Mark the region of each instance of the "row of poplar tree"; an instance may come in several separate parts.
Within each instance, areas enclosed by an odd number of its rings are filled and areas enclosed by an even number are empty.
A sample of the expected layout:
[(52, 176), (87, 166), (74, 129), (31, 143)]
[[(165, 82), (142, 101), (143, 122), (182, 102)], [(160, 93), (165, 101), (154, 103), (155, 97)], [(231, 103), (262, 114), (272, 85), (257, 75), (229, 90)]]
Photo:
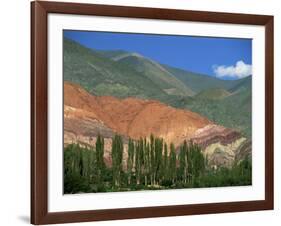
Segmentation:
[(104, 156), (104, 138), (100, 136), (97, 137), (95, 148), (87, 147), (83, 147), (78, 144), (72, 144), (65, 148), (64, 161), (65, 190), (73, 192), (73, 186), (77, 186), (77, 191), (81, 190), (85, 190), (85, 187), (105, 186), (116, 188), (129, 187), (135, 185), (140, 185), (148, 187), (153, 187), (170, 186), (178, 182), (186, 184), (191, 183), (204, 172), (206, 164), (205, 159), (198, 145), (184, 141), (177, 152), (173, 143), (168, 146), (164, 141), (151, 135), (149, 139), (144, 138), (137, 140), (128, 139), (128, 150), (126, 158), (124, 158), (124, 145), (121, 135), (115, 135), (112, 139), (112, 147), (111, 154), (112, 162), (111, 166), (106, 166)]
[(179, 180), (187, 184), (192, 178), (197, 177), (204, 171), (205, 165), (205, 161), (200, 149), (198, 146), (191, 143), (187, 144), (186, 140), (180, 148), (178, 156), (176, 153), (175, 147), (172, 142), (169, 147), (161, 138), (154, 138), (152, 134), (149, 140), (145, 139), (141, 139), (137, 141), (129, 140), (128, 147), (127, 169), (128, 179), (128, 184), (130, 184), (132, 176), (136, 178), (136, 184), (141, 184), (155, 186), (170, 183), (174, 183)]

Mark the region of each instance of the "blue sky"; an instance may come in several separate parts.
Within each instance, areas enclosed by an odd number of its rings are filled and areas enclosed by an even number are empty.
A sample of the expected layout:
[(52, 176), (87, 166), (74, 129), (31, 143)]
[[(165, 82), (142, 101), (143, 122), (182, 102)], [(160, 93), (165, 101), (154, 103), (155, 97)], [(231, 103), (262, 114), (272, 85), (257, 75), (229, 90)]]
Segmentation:
[(76, 41), (89, 48), (100, 50), (123, 50), (131, 52), (136, 52), (144, 56), (154, 60), (160, 63), (165, 64), (190, 71), (196, 72), (213, 76), (223, 79), (237, 79), (245, 77), (251, 74), (252, 54), (252, 43), (251, 39), (218, 38), (183, 36), (167, 35), (140, 34), (124, 33), (120, 33), (84, 31), (68, 31), (64, 31), (64, 36)]

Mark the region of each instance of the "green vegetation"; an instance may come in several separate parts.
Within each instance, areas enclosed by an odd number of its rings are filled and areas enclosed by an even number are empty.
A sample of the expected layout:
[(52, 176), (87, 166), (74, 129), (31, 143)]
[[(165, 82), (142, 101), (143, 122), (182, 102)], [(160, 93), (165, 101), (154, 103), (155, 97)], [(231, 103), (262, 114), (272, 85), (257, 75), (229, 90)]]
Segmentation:
[(212, 89), (213, 88), (209, 89), (199, 92), (195, 97), (197, 99), (215, 100), (219, 100), (229, 96), (232, 95), (231, 93), (224, 89), (220, 88)]
[(175, 77), (187, 86), (196, 94), (200, 93), (202, 91), (210, 89), (217, 89), (221, 88), (222, 89), (229, 90), (236, 86), (240, 84), (244, 79), (236, 80), (224, 80), (220, 79), (210, 76), (192, 72), (176, 68), (169, 66), (165, 65), (162, 67), (164, 67)]
[(182, 106), (193, 111), (198, 113), (206, 117), (210, 120), (220, 125), (230, 128), (234, 128), (241, 132), (245, 136), (251, 139), (251, 121), (252, 117), (251, 100), (251, 89), (246, 89), (239, 92), (234, 93), (226, 97), (219, 99), (215, 99), (196, 97), (190, 97), (183, 100)]
[(114, 187), (120, 187), (121, 183), (122, 164), (123, 154), (123, 144), (121, 136), (117, 135), (113, 138), (112, 145), (112, 167), (113, 183)]
[[(157, 86), (166, 93), (172, 95), (178, 95), (189, 96), (195, 93), (174, 76), (167, 70), (161, 65), (151, 60), (134, 53), (129, 53), (118, 56), (121, 59), (115, 60), (120, 64), (124, 65), (128, 68), (132, 68), (140, 73), (145, 77), (149, 79)], [(117, 58), (112, 58), (115, 59)]]
[(199, 146), (194, 144), (185, 142), (180, 146), (178, 155), (173, 143), (170, 144), (170, 154), (168, 154), (168, 146), (162, 139), (156, 138), (152, 135), (147, 139), (133, 140), (129, 138), (128, 147), (128, 155), (125, 165), (124, 156), (124, 145), (121, 136), (116, 135), (112, 140), (112, 149), (111, 153), (112, 163), (110, 167), (105, 165), (104, 158), (104, 139), (100, 136), (97, 137), (96, 148), (88, 147), (83, 147), (78, 144), (72, 144), (65, 147), (64, 154), (64, 193), (68, 194), (73, 193), (103, 192), (122, 191), (186, 188), (231, 186), (246, 185), (251, 185), (251, 161), (247, 158), (240, 162), (235, 164), (231, 169), (225, 168), (212, 169), (208, 167), (208, 163)]

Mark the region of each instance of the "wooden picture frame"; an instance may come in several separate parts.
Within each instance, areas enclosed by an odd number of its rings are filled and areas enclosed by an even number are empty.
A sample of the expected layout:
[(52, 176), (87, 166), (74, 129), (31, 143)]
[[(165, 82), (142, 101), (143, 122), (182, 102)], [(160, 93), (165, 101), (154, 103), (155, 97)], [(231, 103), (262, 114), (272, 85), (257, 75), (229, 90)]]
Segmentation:
[[(150, 8), (130, 7), (71, 3), (36, 1), (31, 3), (31, 224), (44, 224), (78, 222), (124, 219), (172, 216), (215, 213), (221, 213), (243, 211), (268, 210), (273, 209), (274, 196), (273, 190), (273, 86), (273, 16), (240, 14), (196, 11)], [(265, 200), (198, 204), (167, 206), (129, 208), (97, 210), (62, 212), (48, 212), (48, 80), (47, 32), (48, 22), (48, 14), (51, 13), (104, 16), (113, 17), (157, 19), (179, 21), (187, 21), (251, 25), (261, 25), (265, 27), (265, 72), (266, 78), (265, 85), (265, 146)]]

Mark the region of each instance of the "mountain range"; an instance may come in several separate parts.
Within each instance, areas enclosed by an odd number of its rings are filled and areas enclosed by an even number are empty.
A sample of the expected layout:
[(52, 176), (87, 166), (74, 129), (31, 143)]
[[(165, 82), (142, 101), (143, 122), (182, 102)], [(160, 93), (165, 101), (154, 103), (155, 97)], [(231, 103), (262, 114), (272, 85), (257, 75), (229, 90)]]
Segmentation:
[(105, 160), (108, 165), (111, 161), (110, 151), (112, 139), (116, 133), (122, 135), (125, 144), (124, 161), (127, 155), (127, 142), (129, 138), (136, 139), (148, 137), (152, 134), (163, 139), (168, 144), (173, 142), (177, 149), (186, 140), (199, 144), (207, 157), (210, 164), (215, 167), (223, 165), (227, 167), (251, 154), (251, 90), (252, 76), (237, 80), (223, 80), (213, 77), (180, 69), (160, 63), (136, 53), (128, 52), (121, 50), (105, 51), (89, 49), (74, 41), (64, 37), (64, 144), (77, 143), (94, 146), (99, 133), (105, 138)]
[(215, 167), (220, 166), (231, 167), (234, 163), (242, 160), (247, 156), (251, 154), (251, 142), (237, 131), (218, 125), (206, 118), (189, 110), (175, 108), (155, 100), (146, 100), (139, 98), (132, 97), (124, 98), (119, 98), (111, 96), (95, 96), (85, 90), (79, 85), (65, 81), (64, 84), (64, 144), (78, 143), (85, 146), (95, 146), (97, 136), (100, 135), (105, 138), (105, 162), (110, 165), (111, 163), (111, 154), (112, 139), (115, 134), (120, 134), (123, 138), (125, 151), (123, 156), (124, 164), (128, 154), (128, 137), (137, 140), (141, 138), (148, 138), (152, 134), (163, 139), (168, 144), (173, 143), (178, 153), (179, 146), (186, 140), (200, 145), (211, 166)]
[(198, 113), (219, 125), (231, 128), (238, 131), (251, 140), (251, 92), (252, 76), (236, 80), (223, 80), (214, 77), (192, 72), (159, 63), (153, 60), (136, 53), (121, 50), (105, 51), (90, 49), (70, 39), (64, 38), (64, 80), (80, 85), (84, 89), (91, 94), (97, 96), (112, 96), (120, 98), (134, 97), (146, 100), (157, 100), (163, 103), (176, 108), (189, 110)]

